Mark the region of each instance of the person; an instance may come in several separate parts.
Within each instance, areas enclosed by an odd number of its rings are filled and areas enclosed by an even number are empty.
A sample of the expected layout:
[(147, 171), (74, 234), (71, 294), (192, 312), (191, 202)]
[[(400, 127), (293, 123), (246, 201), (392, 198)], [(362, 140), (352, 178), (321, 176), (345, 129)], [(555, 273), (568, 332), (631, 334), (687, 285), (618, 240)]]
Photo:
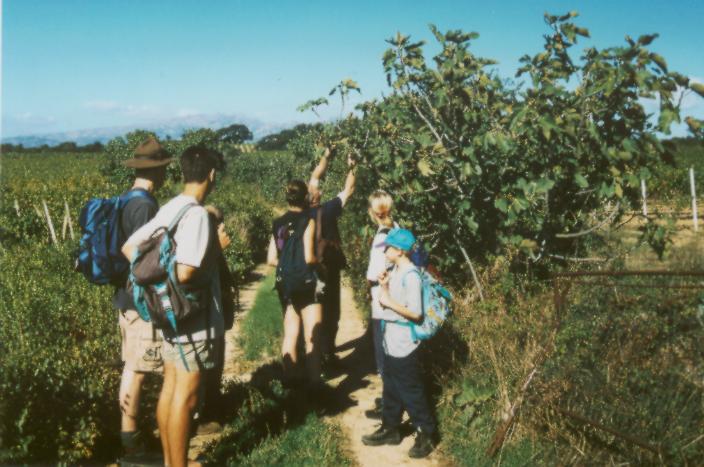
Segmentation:
[[(284, 335), (281, 349), (284, 367), (284, 379), (287, 384), (297, 384), (296, 366), (298, 362), (297, 346), (302, 324), (305, 350), (305, 364), (308, 384), (314, 386), (320, 384), (320, 331), (322, 321), (319, 288), (314, 281), (302, 289), (289, 293), (286, 285), (277, 280), (277, 289), (284, 317)], [(316, 263), (314, 245), (315, 221), (306, 209), (308, 205), (308, 192), (306, 184), (301, 180), (291, 180), (286, 187), (287, 212), (273, 221), (271, 238), (268, 250), (267, 261), (270, 266), (279, 266), (279, 257), (283, 250), (286, 240), (293, 235), (301, 236), (305, 264), (312, 269)]]
[[(218, 353), (215, 359), (215, 367), (204, 374), (202, 388), (202, 399), (199, 410), (197, 434), (210, 434), (222, 431), (222, 425), (217, 421), (222, 414), (221, 410), (222, 406), (221, 383), (225, 360), (225, 333), (219, 337), (220, 343), (216, 346)], [(231, 240), (225, 229), (223, 210), (213, 205), (206, 205), (205, 208), (209, 216), (211, 233), (216, 232), (219, 241), (212, 243), (217, 249), (218, 272), (220, 279), (221, 301), (223, 309), (224, 329), (228, 330), (232, 327), (234, 318), (235, 297), (233, 291), (234, 281), (224, 256), (223, 250), (230, 246)]]
[(337, 361), (335, 353), (335, 342), (339, 327), (340, 311), (340, 289), (341, 271), (346, 267), (346, 259), (342, 250), (338, 222), (344, 207), (354, 191), (356, 178), (355, 171), (355, 159), (348, 157), (348, 171), (343, 189), (337, 196), (321, 204), (322, 193), (319, 188), (321, 178), (325, 175), (329, 162), (331, 151), (327, 147), (322, 158), (312, 173), (309, 181), (310, 203), (310, 215), (320, 224), (316, 233), (316, 252), (321, 268), (321, 278), (325, 284), (323, 293), (321, 297), (322, 313), (322, 341), (321, 345), (324, 367), (334, 367)]
[(178, 334), (169, 328), (163, 330), (162, 356), (164, 363), (164, 379), (157, 406), (157, 417), (165, 464), (174, 467), (186, 466), (191, 419), (198, 402), (199, 391), (204, 372), (215, 367), (224, 328), (216, 248), (212, 245), (215, 236), (211, 234), (209, 216), (202, 204), (216, 185), (216, 173), (224, 169), (223, 154), (210, 150), (203, 145), (189, 146), (180, 157), (184, 186), (182, 192), (163, 206), (152, 220), (135, 232), (127, 241), (122, 250), (126, 257), (131, 258), (137, 246), (148, 238), (159, 228), (168, 226), (183, 208), (191, 206), (185, 213), (176, 227), (174, 235), (176, 264), (176, 278), (179, 284), (204, 290), (208, 297), (208, 305), (204, 311), (183, 323), (179, 323)]
[[(137, 425), (137, 420), (145, 375), (149, 373), (162, 373), (161, 344), (161, 336), (156, 332), (151, 324), (140, 319), (135, 304), (125, 288), (127, 278), (125, 274), (116, 287), (112, 299), (113, 306), (118, 312), (118, 318), (121, 340), (121, 357), (123, 364), (119, 393), (119, 405), (121, 413), (121, 427), (120, 438), (125, 459), (143, 457), (146, 453), (143, 439)], [(150, 137), (141, 143), (135, 150), (132, 158), (122, 162), (125, 166), (135, 170), (135, 181), (129, 191), (141, 191), (143, 196), (132, 197), (124, 206), (120, 212), (119, 223), (123, 238), (127, 238), (154, 217), (159, 208), (153, 194), (162, 187), (166, 176), (166, 167), (172, 160), (167, 152), (154, 137)]]
[(422, 289), (420, 273), (410, 259), (410, 252), (415, 242), (415, 238), (409, 230), (394, 228), (388, 234), (384, 242), (386, 259), (392, 264), (391, 270), (381, 273), (378, 280), (380, 285), (379, 302), (383, 308), (395, 312), (395, 320), (383, 320), (383, 337), (384, 357), (382, 381), (383, 385), (383, 411), (381, 427), (371, 434), (362, 437), (362, 441), (365, 445), (374, 446), (389, 444), (399, 444), (401, 440), (399, 428), (404, 410), (408, 412), (411, 421), (416, 430), (415, 443), (407, 454), (412, 458), (426, 457), (434, 449), (433, 440), (436, 430), (436, 425), (428, 403), (419, 365), (419, 342), (413, 340), (409, 323), (422, 320)]
[[(371, 320), (370, 325), (371, 329), (375, 361), (378, 374), (383, 377), (384, 353), (382, 339), (382, 319), (394, 320), (396, 316), (393, 311), (384, 309), (379, 302), (380, 288), (378, 278), (387, 268), (387, 263), (384, 252), (384, 242), (389, 231), (393, 228), (398, 226), (393, 220), (392, 212), (393, 208), (393, 199), (388, 193), (382, 190), (376, 190), (368, 198), (369, 207), (368, 212), (373, 223), (378, 227), (371, 244), (368, 267), (366, 274), (371, 302)], [(368, 418), (382, 419), (382, 399), (378, 397), (375, 401), (375, 407), (364, 412)]]

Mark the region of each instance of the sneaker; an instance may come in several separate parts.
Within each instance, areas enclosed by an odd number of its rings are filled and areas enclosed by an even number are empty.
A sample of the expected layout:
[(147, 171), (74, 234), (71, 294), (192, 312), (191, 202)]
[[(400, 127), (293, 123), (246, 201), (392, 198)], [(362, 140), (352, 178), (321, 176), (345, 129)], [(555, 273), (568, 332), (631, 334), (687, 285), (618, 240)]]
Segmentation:
[(423, 458), (429, 455), (433, 451), (434, 447), (432, 437), (432, 435), (426, 433), (418, 429), (416, 436), (414, 444), (408, 452), (408, 456), (411, 458)]
[(397, 445), (401, 443), (401, 437), (398, 428), (391, 428), (382, 424), (376, 431), (368, 435), (362, 436), (362, 443), (368, 446), (391, 445)]
[(366, 417), (370, 419), (379, 420), (383, 419), (382, 418), (382, 409), (379, 405), (374, 408), (369, 410), (364, 411)]

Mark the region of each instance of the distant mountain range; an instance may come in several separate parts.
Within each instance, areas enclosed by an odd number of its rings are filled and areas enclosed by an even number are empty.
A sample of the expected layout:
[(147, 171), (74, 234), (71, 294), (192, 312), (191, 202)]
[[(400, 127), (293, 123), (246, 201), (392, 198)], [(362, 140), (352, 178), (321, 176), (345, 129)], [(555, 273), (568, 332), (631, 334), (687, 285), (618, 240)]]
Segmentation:
[(1, 138), (3, 143), (16, 145), (21, 144), (25, 147), (36, 147), (44, 145), (54, 146), (63, 142), (72, 141), (79, 145), (84, 145), (96, 142), (106, 143), (113, 138), (124, 135), (136, 129), (142, 129), (152, 131), (160, 138), (167, 138), (178, 139), (187, 129), (210, 128), (216, 130), (237, 123), (244, 124), (252, 131), (255, 141), (265, 136), (293, 126), (297, 123), (281, 124), (266, 123), (256, 119), (236, 115), (216, 114), (204, 114), (177, 118), (144, 124), (139, 124), (111, 127), (79, 130), (44, 134), (33, 134)]

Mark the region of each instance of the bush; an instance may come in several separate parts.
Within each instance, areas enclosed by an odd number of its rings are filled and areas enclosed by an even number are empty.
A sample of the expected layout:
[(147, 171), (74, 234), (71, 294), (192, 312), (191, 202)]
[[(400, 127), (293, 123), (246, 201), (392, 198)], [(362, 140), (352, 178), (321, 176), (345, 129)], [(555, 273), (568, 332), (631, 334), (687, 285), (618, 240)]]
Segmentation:
[(119, 344), (116, 331), (116, 316), (109, 302), (110, 288), (90, 286), (82, 276), (72, 271), (69, 248), (59, 249), (49, 246), (32, 245), (13, 248), (0, 253), (4, 271), (0, 278), (0, 351), (4, 357), (0, 360), (0, 399), (2, 403), (0, 419), (2, 436), (0, 459), (1, 463), (51, 462), (60, 461), (74, 463), (88, 459), (107, 459), (114, 454), (119, 415), (116, 399), (120, 373), (110, 365), (119, 358)]
[[(486, 452), (498, 428), (509, 416), (511, 406), (522, 399), (516, 424), (508, 434), (500, 454), (502, 461), (511, 463), (510, 459), (550, 464), (570, 459), (569, 463), (691, 464), (704, 455), (704, 447), (692, 442), (702, 434), (700, 421), (704, 415), (703, 355), (700, 343), (704, 335), (704, 330), (692, 292), (646, 288), (653, 285), (667, 286), (682, 284), (675, 280), (630, 278), (609, 280), (613, 287), (574, 285), (560, 314), (556, 315), (553, 284), (537, 285), (525, 277), (513, 275), (499, 262), (492, 276), (483, 279), (491, 285), (488, 300), (482, 303), (459, 300), (450, 328), (469, 346), (470, 358), (465, 363), (442, 342), (436, 343), (440, 351), (432, 351), (429, 359), (435, 368), (442, 359), (456, 360), (451, 371), (436, 372), (435, 380), (441, 391), (440, 425), (447, 453), (462, 465), (489, 465), (491, 461)], [(568, 414), (584, 417), (600, 425), (637, 438), (660, 449), (660, 456)], [(523, 387), (535, 367), (536, 372), (524, 392)]]

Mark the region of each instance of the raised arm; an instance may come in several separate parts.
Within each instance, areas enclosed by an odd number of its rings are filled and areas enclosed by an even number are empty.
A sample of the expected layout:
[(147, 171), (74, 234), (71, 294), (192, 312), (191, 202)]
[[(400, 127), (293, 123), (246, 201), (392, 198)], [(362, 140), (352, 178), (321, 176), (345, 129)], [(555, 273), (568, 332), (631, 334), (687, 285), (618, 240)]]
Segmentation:
[(353, 193), (355, 189), (356, 177), (356, 165), (355, 160), (348, 156), (348, 163), (349, 171), (346, 178), (345, 183), (343, 190), (340, 195), (342, 201), (343, 207), (349, 198)]
[(324, 175), (327, 169), (329, 162), (330, 150), (329, 148), (325, 148), (324, 154), (316, 166), (311, 175), (309, 182), (309, 189), (317, 189), (319, 185), (321, 179)]

